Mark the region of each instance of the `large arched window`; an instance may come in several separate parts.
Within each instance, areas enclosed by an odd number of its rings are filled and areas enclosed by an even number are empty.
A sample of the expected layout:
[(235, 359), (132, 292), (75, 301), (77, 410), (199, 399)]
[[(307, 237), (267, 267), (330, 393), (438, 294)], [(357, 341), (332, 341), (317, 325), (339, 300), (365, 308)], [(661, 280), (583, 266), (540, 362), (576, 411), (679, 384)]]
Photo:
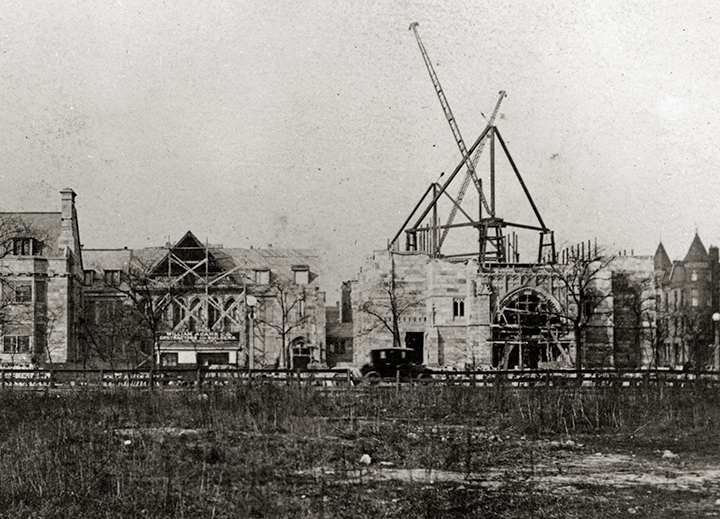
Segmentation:
[(188, 331), (193, 332), (197, 330), (200, 319), (199, 316), (200, 306), (200, 299), (195, 297), (190, 303), (189, 308)]
[(525, 288), (512, 293), (501, 302), (494, 319), (492, 331), (493, 365), (505, 369), (532, 369), (556, 367), (570, 364), (569, 353), (572, 341), (568, 334), (569, 327), (559, 305), (547, 295), (533, 288)]
[(212, 330), (215, 325), (218, 321), (220, 313), (220, 304), (217, 299), (213, 297), (214, 298), (209, 298), (207, 311), (208, 329)]
[(182, 300), (174, 300), (171, 305), (171, 323), (172, 329), (176, 329), (180, 324), (183, 320), (185, 316), (185, 308)]
[(232, 331), (233, 323), (237, 322), (237, 317), (238, 313), (235, 299), (231, 297), (226, 300), (224, 304), (224, 308), (225, 316), (223, 320), (223, 330), (228, 332)]

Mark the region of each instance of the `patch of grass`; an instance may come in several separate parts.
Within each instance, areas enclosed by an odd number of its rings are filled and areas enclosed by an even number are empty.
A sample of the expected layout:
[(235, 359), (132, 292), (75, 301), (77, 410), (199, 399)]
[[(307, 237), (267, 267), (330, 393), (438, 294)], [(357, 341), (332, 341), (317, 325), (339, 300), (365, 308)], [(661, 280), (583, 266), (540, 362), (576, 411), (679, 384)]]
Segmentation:
[[(621, 438), (650, 450), (658, 448), (660, 439), (672, 438), (673, 451), (700, 452), (718, 447), (713, 435), (720, 418), (718, 391), (689, 388), (533, 388), (529, 389), (453, 387), (377, 388), (369, 392), (326, 393), (303, 387), (259, 385), (218, 391), (140, 392), (130, 390), (66, 393), (0, 392), (0, 517), (152, 517), (585, 517), (588, 501), (599, 517), (627, 516), (616, 501), (606, 502), (587, 488), (578, 496), (562, 496), (538, 491), (533, 485), (532, 472), (541, 448), (520, 438), (582, 435), (599, 438)], [(420, 485), (409, 482), (376, 482), (357, 478), (363, 453), (398, 468), (420, 468), (478, 474), (491, 467), (508, 468), (500, 489), (450, 484)], [(321, 468), (336, 474), (331, 478), (312, 470)]]

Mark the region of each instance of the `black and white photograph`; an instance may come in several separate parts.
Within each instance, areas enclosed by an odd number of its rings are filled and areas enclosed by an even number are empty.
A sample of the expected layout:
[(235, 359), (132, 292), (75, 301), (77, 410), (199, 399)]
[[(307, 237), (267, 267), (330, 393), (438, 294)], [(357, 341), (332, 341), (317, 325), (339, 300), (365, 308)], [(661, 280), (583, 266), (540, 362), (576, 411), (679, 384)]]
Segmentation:
[(706, 0), (513, 1), (175, 0), (4, 0), (0, 6), (0, 357), (0, 519), (243, 518), (353, 519), (376, 518), (720, 518), (720, 5)]

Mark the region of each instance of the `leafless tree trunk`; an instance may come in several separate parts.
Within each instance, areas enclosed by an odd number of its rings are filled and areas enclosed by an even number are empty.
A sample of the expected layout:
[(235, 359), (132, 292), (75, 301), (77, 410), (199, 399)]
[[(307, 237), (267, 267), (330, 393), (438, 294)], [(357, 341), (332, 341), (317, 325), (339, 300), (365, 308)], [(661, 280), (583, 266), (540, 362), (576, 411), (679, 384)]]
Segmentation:
[(575, 369), (581, 371), (585, 363), (584, 356), (586, 339), (585, 335), (589, 325), (594, 317), (598, 317), (605, 302), (611, 295), (609, 288), (602, 286), (604, 282), (609, 283), (610, 277), (609, 268), (616, 256), (604, 255), (601, 250), (585, 251), (581, 254), (570, 255), (566, 263), (562, 264), (553, 264), (552, 268), (556, 277), (560, 282), (567, 295), (568, 303), (564, 317), (571, 323), (574, 331), (576, 348)]
[(399, 323), (404, 315), (419, 307), (424, 299), (411, 291), (407, 282), (397, 278), (394, 256), (391, 251), (391, 267), (387, 281), (379, 282), (374, 291), (375, 293), (360, 304), (360, 310), (375, 319), (375, 325), (369, 329), (367, 333), (379, 327), (386, 329), (391, 333), (394, 347), (402, 346)]

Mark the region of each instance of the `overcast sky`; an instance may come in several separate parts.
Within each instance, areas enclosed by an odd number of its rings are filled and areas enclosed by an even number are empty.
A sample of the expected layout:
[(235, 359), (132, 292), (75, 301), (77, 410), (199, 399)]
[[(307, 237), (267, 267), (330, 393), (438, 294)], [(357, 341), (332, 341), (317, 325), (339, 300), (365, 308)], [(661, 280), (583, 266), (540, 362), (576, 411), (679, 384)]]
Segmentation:
[[(456, 167), (460, 157), (409, 26), (415, 20), (468, 146), (480, 133), (501, 89), (508, 91), (497, 124), (548, 227), (554, 229), (559, 245), (596, 238), (610, 248), (652, 255), (661, 239), (672, 259), (682, 259), (697, 228), (706, 246), (720, 244), (720, 54), (720, 9), (715, 1), (542, 1), (506, 2), (270, 0), (82, 1), (4, 0), (0, 16), (0, 176), (0, 209), (7, 211), (59, 211), (59, 191), (68, 186), (76, 191), (82, 242), (87, 248), (161, 245), (191, 230), (202, 240), (231, 247), (313, 247), (322, 253), (330, 304), (341, 280), (353, 278), (364, 258), (387, 245), (430, 182)], [(512, 221), (527, 220), (520, 205), (499, 195), (498, 215)]]

